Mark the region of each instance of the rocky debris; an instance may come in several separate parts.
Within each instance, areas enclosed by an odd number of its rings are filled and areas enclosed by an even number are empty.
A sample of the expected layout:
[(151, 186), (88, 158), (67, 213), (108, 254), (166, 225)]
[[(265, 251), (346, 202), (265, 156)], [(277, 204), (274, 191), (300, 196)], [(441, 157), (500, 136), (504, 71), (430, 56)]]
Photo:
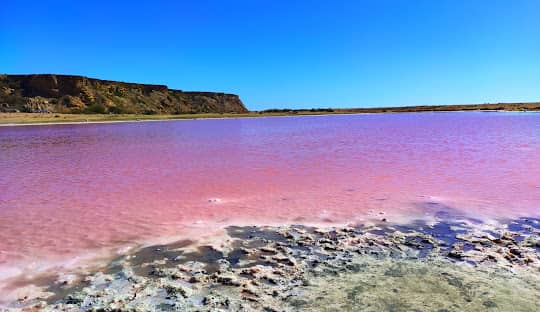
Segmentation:
[(0, 111), (9, 112), (18, 111), (40, 113), (50, 112), (67, 113), (110, 113), (155, 114), (206, 113), (243, 113), (248, 111), (237, 95), (224, 93), (202, 92), (188, 92), (170, 89), (166, 86), (130, 83), (102, 80), (78, 76), (41, 74), (43, 75), (0, 75)]
[[(540, 253), (534, 248), (538, 241), (538, 236), (534, 234), (530, 235), (520, 241), (516, 240), (515, 237), (521, 237), (520, 233), (501, 230), (498, 237), (496, 237), (490, 234), (476, 231), (456, 236), (461, 241), (453, 245), (449, 255), (454, 258), (468, 261), (473, 263), (494, 262), (501, 264), (508, 267), (513, 267), (516, 265), (525, 265), (540, 269)], [(467, 250), (465, 248), (466, 244), (471, 247)]]
[[(201, 247), (197, 253), (175, 247), (146, 248), (115, 263), (117, 269), (107, 273), (99, 272), (85, 278), (85, 286), (69, 291), (70, 283), (65, 285), (67, 295), (59, 300), (34, 303), (28, 306), (37, 306), (46, 311), (115, 310), (198, 311), (293, 311), (312, 304), (298, 300), (299, 296), (308, 298), (308, 293), (321, 290), (311, 288), (322, 279), (331, 284), (333, 280), (362, 275), (364, 279), (373, 268), (381, 274), (381, 279), (409, 278), (411, 270), (404, 268), (416, 263), (423, 268), (413, 270), (414, 276), (426, 275), (432, 263), (440, 268), (442, 261), (447, 266), (456, 266), (449, 274), (442, 282), (438, 278), (437, 283), (445, 283), (465, 293), (470, 287), (455, 277), (459, 263), (473, 265), (471, 272), (505, 272), (514, 276), (519, 271), (533, 272), (532, 276), (540, 276), (540, 253), (538, 249), (539, 235), (534, 229), (502, 226), (432, 224), (407, 227), (385, 223), (384, 224), (336, 228), (317, 228), (302, 226), (262, 227), (229, 227), (230, 238), (221, 245), (219, 250), (209, 247)], [(392, 263), (389, 267), (379, 267), (385, 263)], [(395, 287), (392, 293), (399, 294), (400, 290)]]

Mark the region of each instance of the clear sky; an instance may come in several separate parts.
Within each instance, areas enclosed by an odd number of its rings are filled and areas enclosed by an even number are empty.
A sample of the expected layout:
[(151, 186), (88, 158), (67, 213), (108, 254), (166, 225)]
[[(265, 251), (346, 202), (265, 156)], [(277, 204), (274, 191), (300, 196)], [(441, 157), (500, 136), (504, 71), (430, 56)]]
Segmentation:
[(540, 0), (431, 0), (313, 1), (246, 0), (212, 1), (208, 0), (174, 1), (17, 1), (4, 1), (0, 7), (0, 73), (50, 73), (83, 75), (97, 78), (135, 82), (165, 84), (172, 88), (187, 90), (220, 91), (239, 94), (246, 105), (253, 110), (272, 108), (348, 107), (524, 101), (540, 101)]

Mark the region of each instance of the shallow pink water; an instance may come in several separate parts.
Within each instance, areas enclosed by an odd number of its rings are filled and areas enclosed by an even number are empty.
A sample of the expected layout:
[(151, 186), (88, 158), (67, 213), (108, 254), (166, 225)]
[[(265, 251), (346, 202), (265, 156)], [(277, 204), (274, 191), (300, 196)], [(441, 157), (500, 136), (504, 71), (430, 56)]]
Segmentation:
[(279, 223), (358, 222), (383, 216), (390, 221), (427, 214), (445, 205), (472, 216), (490, 218), (540, 215), (540, 114), (502, 113), (423, 113), (416, 114), (358, 115), (278, 118), (236, 119), (14, 127), (0, 127), (0, 270), (21, 261), (37, 263), (51, 257), (79, 254), (102, 248), (119, 246), (167, 235), (179, 235), (211, 230), (232, 223), (266, 224)]

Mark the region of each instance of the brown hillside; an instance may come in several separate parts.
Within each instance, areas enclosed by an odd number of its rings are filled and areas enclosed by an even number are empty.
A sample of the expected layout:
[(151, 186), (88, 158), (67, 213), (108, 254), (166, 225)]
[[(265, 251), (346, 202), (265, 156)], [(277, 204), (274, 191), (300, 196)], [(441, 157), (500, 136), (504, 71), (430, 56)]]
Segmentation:
[(164, 85), (155, 85), (119, 82), (95, 79), (81, 76), (39, 74), (37, 75), (0, 75), (0, 112), (48, 112), (71, 113), (120, 113), (165, 114), (200, 113), (239, 113), (248, 112), (237, 95), (224, 93), (202, 92), (188, 92), (170, 89)]

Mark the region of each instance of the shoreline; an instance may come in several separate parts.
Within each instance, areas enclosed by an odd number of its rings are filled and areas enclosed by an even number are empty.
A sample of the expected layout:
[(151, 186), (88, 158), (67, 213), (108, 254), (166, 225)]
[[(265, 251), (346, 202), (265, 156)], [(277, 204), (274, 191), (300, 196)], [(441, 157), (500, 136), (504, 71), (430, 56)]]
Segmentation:
[[(496, 224), (486, 223), (441, 211), (437, 222), (433, 223), (419, 220), (403, 224), (384, 222), (351, 226), (331, 226), (315, 227), (304, 225), (266, 226), (228, 226), (223, 241), (214, 245), (194, 245), (193, 241), (184, 240), (169, 244), (148, 246), (127, 253), (111, 261), (105, 268), (80, 276), (58, 276), (30, 282), (41, 289), (41, 298), (26, 297), (6, 306), (11, 309), (37, 309), (46, 311), (92, 309), (125, 309), (197, 311), (230, 310), (298, 311), (304, 309), (317, 309), (318, 300), (324, 300), (325, 304), (341, 309), (353, 307), (361, 301), (364, 306), (371, 305), (373, 312), (399, 303), (412, 310), (430, 302), (430, 308), (457, 310), (499, 307), (503, 309), (510, 304), (516, 304), (525, 311), (534, 311), (533, 307), (540, 302), (531, 299), (540, 289), (540, 218), (518, 218)], [(442, 290), (433, 300), (431, 290), (424, 291), (408, 285), (427, 283)], [(516, 293), (509, 293), (508, 283), (512, 284), (512, 291), (523, 296), (518, 302), (513, 302)], [(484, 290), (470, 292), (471, 287)], [(388, 295), (396, 302), (387, 302)]]
[[(509, 110), (500, 110), (481, 109), (477, 110), (429, 110), (407, 111), (393, 111), (367, 112), (347, 111), (327, 112), (315, 113), (317, 112), (293, 113), (261, 113), (255, 112), (243, 114), (200, 114), (178, 115), (119, 115), (55, 114), (19, 113), (0, 113), (0, 127), (33, 126), (60, 125), (98, 124), (119, 123), (150, 122), (167, 121), (192, 120), (201, 120), (253, 118), (286, 117), (328, 116), (349, 115), (366, 115), (389, 114), (424, 113), (464, 113), (468, 112), (489, 113), (540, 113), (540, 111), (534, 110), (529, 111)], [(54, 118), (62, 118), (65, 120), (59, 120)]]

